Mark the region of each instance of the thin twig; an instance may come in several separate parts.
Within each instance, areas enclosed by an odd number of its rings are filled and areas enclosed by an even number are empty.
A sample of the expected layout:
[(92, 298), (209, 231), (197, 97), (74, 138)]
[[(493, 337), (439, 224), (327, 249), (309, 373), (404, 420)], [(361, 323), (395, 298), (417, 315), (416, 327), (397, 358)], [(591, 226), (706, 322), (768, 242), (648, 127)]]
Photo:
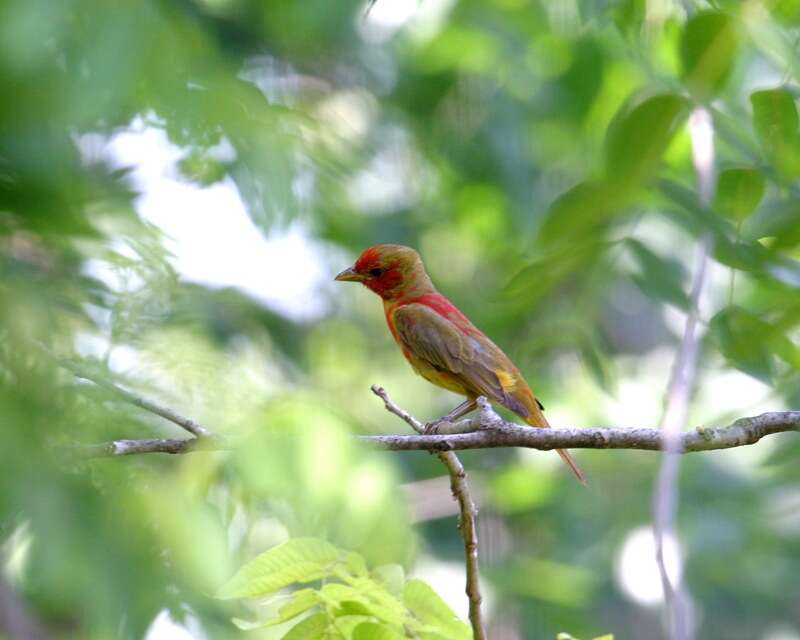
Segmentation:
[(115, 457), (149, 453), (184, 454), (196, 451), (204, 451), (225, 450), (229, 448), (218, 438), (201, 438), (171, 439), (125, 439), (86, 445), (76, 445), (71, 449), (78, 457), (87, 458)]
[[(667, 389), (665, 408), (661, 424), (665, 442), (664, 453), (653, 496), (653, 522), (657, 564), (661, 579), (669, 635), (674, 640), (688, 640), (691, 636), (687, 598), (680, 586), (681, 558), (678, 556), (674, 585), (668, 573), (664, 555), (664, 542), (667, 537), (674, 537), (678, 498), (678, 476), (683, 443), (681, 433), (686, 425), (690, 400), (696, 374), (698, 347), (697, 331), (700, 300), (704, 288), (708, 263), (713, 244), (711, 234), (705, 234), (701, 239), (698, 247), (688, 310), (680, 346)], [(690, 121), (693, 161), (698, 180), (699, 199), (704, 206), (709, 206), (713, 195), (715, 177), (714, 167), (713, 126), (710, 113), (705, 108), (697, 108), (691, 115)]]
[[(436, 454), (448, 470), (451, 480), (451, 490), (459, 505), (460, 515), (459, 525), (464, 542), (466, 566), (466, 593), (469, 603), (469, 617), (475, 640), (486, 640), (486, 633), (481, 610), (482, 596), (480, 591), (477, 526), (476, 527), (477, 510), (470, 493), (465, 470), (455, 453), (450, 450)], [(424, 425), (393, 402), (386, 391), (378, 385), (372, 385), (372, 391), (383, 400), (386, 410), (403, 420), (419, 434), (424, 434)], [(424, 438), (429, 436), (419, 435)]]
[(43, 624), (33, 616), (26, 605), (7, 579), (0, 572), (0, 634), (19, 640), (44, 640), (50, 636)]
[(214, 433), (196, 421), (183, 416), (166, 406), (154, 401), (133, 393), (87, 370), (74, 362), (57, 359), (58, 364), (71, 372), (78, 378), (87, 380), (102, 388), (110, 391), (127, 402), (163, 418), (179, 426), (199, 438), (215, 438)]

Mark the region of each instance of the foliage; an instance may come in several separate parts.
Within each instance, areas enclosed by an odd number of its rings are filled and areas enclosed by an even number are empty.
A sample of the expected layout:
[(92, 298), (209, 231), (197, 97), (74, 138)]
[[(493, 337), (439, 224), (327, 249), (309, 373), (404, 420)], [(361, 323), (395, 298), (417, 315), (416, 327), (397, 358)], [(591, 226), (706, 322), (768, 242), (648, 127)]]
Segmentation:
[[(310, 537), (356, 552), (370, 568), (396, 564), (424, 576), (445, 601), (463, 602), (462, 550), (436, 458), (365, 451), (352, 435), (400, 429), (367, 390), (377, 381), (420, 419), (443, 415), (457, 400), (412, 375), (388, 336), (379, 303), (363, 290), (329, 281), (367, 245), (390, 240), (418, 247), (437, 286), (512, 357), (540, 395), (552, 424), (655, 426), (680, 329), (698, 240), (710, 234), (714, 244), (709, 290), (701, 308), (703, 339), (691, 424), (709, 425), (800, 403), (800, 133), (798, 105), (800, 15), (795, 0), (703, 1), (377, 0), (368, 13), (362, 1), (283, 0), (5, 0), (0, 9), (0, 255), (0, 541), (3, 575), (55, 637), (141, 638), (162, 611), (196, 635), (222, 640), (271, 633), (274, 627), (245, 632), (229, 623), (247, 605), (211, 597), (242, 564), (264, 549)], [(546, 454), (497, 450), (462, 456), (481, 498), (481, 560), (490, 623), (527, 638), (553, 637), (564, 628), (586, 638), (600, 628), (626, 639), (659, 635), (658, 596), (646, 597), (653, 564), (641, 557), (634, 575), (621, 575), (630, 532), (648, 524), (656, 455), (623, 452), (578, 453), (592, 488), (576, 487)], [(688, 457), (682, 465), (679, 531), (699, 636), (742, 640), (800, 636), (800, 541), (797, 517), (800, 442), (789, 435), (747, 449)], [(80, 359), (107, 378), (171, 406), (230, 438), (231, 451), (107, 460), (82, 460), (74, 447), (115, 438), (181, 437), (183, 432), (54, 366), (41, 347), (59, 356)], [(687, 125), (698, 106), (712, 114), (718, 183), (710, 203), (698, 198)], [(328, 624), (326, 607), (301, 620), (307, 629)], [(378, 635), (376, 616), (358, 634)]]
[(472, 636), (469, 627), (457, 617), (426, 583), (417, 579), (406, 580), (401, 565), (382, 565), (369, 572), (363, 557), (356, 553), (343, 551), (323, 540), (308, 538), (297, 538), (264, 552), (241, 568), (219, 592), (221, 598), (263, 598), (276, 595), (280, 590), (310, 583), (321, 583), (317, 588), (309, 587), (294, 590), (289, 596), (279, 595), (274, 599), (282, 601), (276, 615), (266, 624), (279, 625), (293, 621), (284, 638), (345, 638), (357, 640), (390, 640), (409, 636), (432, 640), (466, 640)]

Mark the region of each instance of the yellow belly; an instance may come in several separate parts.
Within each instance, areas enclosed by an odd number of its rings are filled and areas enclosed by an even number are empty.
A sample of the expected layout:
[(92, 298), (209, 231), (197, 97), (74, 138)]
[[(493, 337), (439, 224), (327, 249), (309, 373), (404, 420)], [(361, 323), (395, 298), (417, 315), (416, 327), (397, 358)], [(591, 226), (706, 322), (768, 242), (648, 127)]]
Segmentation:
[(467, 396), (475, 396), (476, 394), (468, 390), (463, 383), (460, 377), (453, 373), (436, 368), (425, 361), (408, 355), (407, 357), (414, 370), (425, 379), (435, 385), (456, 393)]

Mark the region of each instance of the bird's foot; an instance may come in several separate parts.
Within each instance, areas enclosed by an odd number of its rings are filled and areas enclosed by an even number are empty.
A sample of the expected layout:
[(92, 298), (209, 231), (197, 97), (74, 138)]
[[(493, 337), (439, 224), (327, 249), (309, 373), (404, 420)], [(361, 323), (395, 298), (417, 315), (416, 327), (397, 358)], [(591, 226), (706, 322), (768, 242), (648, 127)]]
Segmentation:
[(424, 424), (423, 435), (438, 435), (441, 427), (451, 424), (450, 420), (445, 417), (444, 418), (440, 418)]

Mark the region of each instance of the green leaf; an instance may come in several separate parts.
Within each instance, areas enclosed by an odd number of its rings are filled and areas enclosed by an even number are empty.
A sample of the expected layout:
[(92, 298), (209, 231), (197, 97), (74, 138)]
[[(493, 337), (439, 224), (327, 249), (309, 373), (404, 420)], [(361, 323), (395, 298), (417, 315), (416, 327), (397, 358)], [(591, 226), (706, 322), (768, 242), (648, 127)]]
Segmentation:
[(284, 623), (314, 607), (320, 602), (320, 598), (316, 590), (308, 588), (294, 592), (290, 601), (283, 605), (278, 611), (278, 616), (269, 623), (274, 625)]
[(785, 87), (758, 91), (751, 94), (750, 99), (753, 110), (755, 130), (762, 140), (772, 143), (777, 142), (796, 133), (800, 122), (793, 95)]
[(218, 597), (223, 599), (240, 598), (259, 598), (275, 592), (294, 583), (305, 583), (318, 580), (329, 575), (334, 567), (346, 559), (347, 554), (326, 541), (312, 538), (297, 538), (282, 544), (260, 555), (245, 565), (219, 590)]
[(684, 79), (688, 87), (698, 100), (704, 102), (710, 99), (723, 88), (732, 70), (738, 46), (738, 39), (732, 19), (726, 14), (714, 11), (704, 11), (696, 14), (687, 22), (681, 41), (680, 50)]
[(771, 16), (789, 25), (795, 25), (800, 24), (800, 3), (796, 0), (768, 0), (766, 7)]
[(358, 625), (353, 631), (352, 640), (403, 640), (404, 636), (387, 626), (371, 622), (365, 622)]
[(405, 580), (405, 574), (402, 566), (398, 564), (387, 564), (375, 568), (372, 573), (375, 581), (384, 586), (389, 593), (399, 597), (402, 593)]
[(686, 99), (674, 94), (664, 94), (652, 97), (631, 108), (628, 104), (617, 115), (608, 130), (605, 146), (606, 172), (608, 180), (622, 189), (631, 190), (637, 187), (655, 172), (668, 145), (688, 114), (688, 103)]
[(769, 158), (785, 176), (792, 177), (800, 174), (800, 121), (794, 97), (786, 88), (780, 88), (758, 91), (751, 94), (750, 99), (753, 110), (754, 127), (764, 147)]
[(362, 594), (358, 590), (350, 586), (338, 583), (328, 583), (323, 586), (319, 593), (324, 600), (329, 604), (333, 606), (338, 606), (343, 602), (349, 600), (358, 600)]
[(732, 168), (722, 171), (719, 175), (714, 205), (715, 209), (721, 214), (738, 222), (749, 216), (755, 211), (763, 196), (765, 188), (765, 178), (758, 170), (749, 168)]
[(610, 219), (619, 214), (625, 203), (622, 192), (617, 186), (605, 181), (586, 181), (577, 184), (560, 195), (552, 202), (545, 221), (540, 231), (540, 238), (544, 243), (569, 245), (570, 253), (574, 252), (575, 244), (589, 237), (593, 242), (597, 236), (597, 231)]
[(768, 381), (774, 373), (774, 363), (765, 339), (772, 332), (772, 328), (768, 323), (737, 307), (727, 307), (721, 311), (711, 320), (709, 328), (719, 347), (721, 353), (736, 367), (755, 377)]
[(288, 633), (283, 636), (281, 640), (324, 640), (328, 626), (328, 620), (326, 614), (320, 613), (306, 618), (290, 629)]
[(455, 640), (471, 640), (472, 634), (470, 628), (456, 616), (456, 615), (431, 587), (421, 580), (415, 579), (407, 582), (405, 587), (403, 596), (404, 602), (410, 611), (424, 624), (440, 629), (446, 636), (451, 637)]
[(684, 309), (688, 308), (689, 303), (688, 296), (685, 290), (686, 273), (681, 263), (673, 259), (662, 257), (654, 253), (646, 246), (636, 239), (627, 239), (626, 244), (633, 254), (639, 266), (640, 273), (631, 277), (634, 281), (646, 295), (651, 296), (655, 295), (660, 299)]

